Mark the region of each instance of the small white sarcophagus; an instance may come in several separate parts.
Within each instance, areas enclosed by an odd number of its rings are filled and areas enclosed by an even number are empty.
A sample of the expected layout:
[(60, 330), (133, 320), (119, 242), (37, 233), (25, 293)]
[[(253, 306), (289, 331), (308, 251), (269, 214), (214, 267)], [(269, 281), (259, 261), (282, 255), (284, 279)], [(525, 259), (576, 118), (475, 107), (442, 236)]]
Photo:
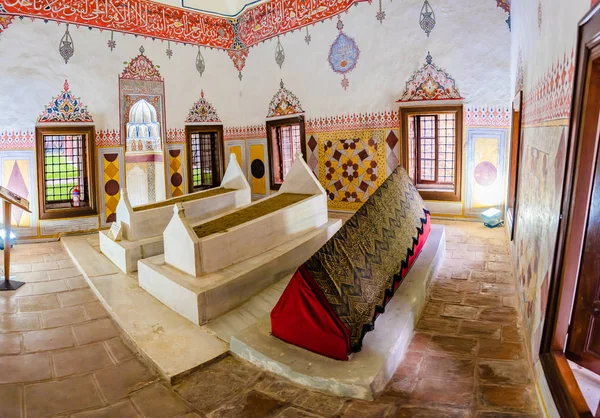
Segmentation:
[(129, 273), (137, 270), (137, 260), (163, 253), (163, 233), (172, 216), (174, 205), (184, 208), (190, 219), (196, 223), (219, 214), (247, 205), (251, 202), (251, 189), (234, 155), (232, 154), (220, 187), (185, 195), (146, 205), (132, 207), (125, 188), (121, 189), (121, 198), (117, 207), (116, 214), (122, 237), (120, 241), (109, 231), (100, 231), (100, 247), (102, 252), (116, 265), (124, 272)]
[(202, 324), (238, 306), (293, 271), (327, 241), (341, 226), (341, 220), (328, 221), (327, 194), (301, 156), (297, 156), (279, 192), (251, 204), (196, 223), (191, 220), (186, 207), (179, 204), (175, 206), (172, 218), (164, 232), (164, 254), (139, 261), (139, 285), (169, 307), (197, 324)]
[(187, 209), (181, 204), (175, 205), (173, 217), (164, 231), (165, 253), (165, 262), (170, 265), (192, 276), (199, 277), (222, 269), (260, 254), (326, 223), (328, 219), (326, 193), (301, 157), (296, 159), (279, 192), (249, 205), (204, 221), (195, 225)]

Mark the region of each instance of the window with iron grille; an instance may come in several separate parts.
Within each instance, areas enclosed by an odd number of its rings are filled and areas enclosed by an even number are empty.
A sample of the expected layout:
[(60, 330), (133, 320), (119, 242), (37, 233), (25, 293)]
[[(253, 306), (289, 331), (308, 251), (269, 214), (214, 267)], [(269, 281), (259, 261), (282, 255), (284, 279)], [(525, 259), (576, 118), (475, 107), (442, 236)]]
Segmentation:
[(39, 182), (38, 192), (40, 203), (40, 218), (52, 218), (78, 216), (95, 213), (94, 183), (93, 176), (94, 172), (93, 143), (94, 131), (93, 127), (85, 127), (81, 128), (36, 128), (37, 144), (38, 178)]
[(290, 118), (267, 122), (267, 133), (269, 145), (269, 154), (271, 165), (271, 187), (276, 190), (281, 186), (293, 164), (297, 153), (301, 152), (304, 159), (306, 156), (304, 126), (304, 120), (302, 116), (295, 118)]
[(413, 182), (424, 198), (434, 200), (460, 200), (460, 191), (462, 132), (462, 107), (449, 107), (447, 108), (423, 108), (401, 109), (403, 127), (402, 131), (404, 163)]
[(208, 188), (217, 186), (216, 182), (215, 169), (217, 156), (216, 149), (217, 132), (193, 132), (190, 134), (191, 144), (191, 148), (192, 184), (194, 189)]
[(187, 151), (189, 157), (187, 158), (188, 176), (188, 188), (190, 192), (196, 191), (219, 186), (221, 182), (223, 167), (223, 129), (222, 125), (192, 125), (186, 127)]

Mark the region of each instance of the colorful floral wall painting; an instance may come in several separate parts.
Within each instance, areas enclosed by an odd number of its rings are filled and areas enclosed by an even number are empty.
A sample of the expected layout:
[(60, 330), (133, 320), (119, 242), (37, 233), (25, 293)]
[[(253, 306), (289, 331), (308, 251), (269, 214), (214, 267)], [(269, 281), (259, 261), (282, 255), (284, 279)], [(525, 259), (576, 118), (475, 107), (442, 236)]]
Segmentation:
[(430, 100), (449, 100), (464, 99), (457, 88), (455, 80), (446, 72), (434, 64), (432, 56), (428, 53), (426, 58), (426, 62), (421, 69), (414, 73), (412, 77), (407, 81), (404, 93), (398, 102), (404, 102)]
[(267, 118), (281, 116), (299, 114), (304, 113), (299, 100), (292, 92), (285, 88), (283, 81), (282, 79), (280, 82), (280, 88), (273, 97), (269, 105), (267, 116)]
[(341, 84), (345, 91), (349, 85), (349, 81), (346, 77), (346, 74), (353, 70), (356, 66), (360, 53), (360, 51), (354, 39), (346, 35), (343, 31), (344, 25), (338, 15), (337, 28), (339, 32), (338, 36), (331, 46), (328, 58), (329, 64), (333, 71), (343, 75)]
[(93, 122), (92, 117), (88, 111), (86, 106), (82, 104), (81, 99), (74, 96), (69, 89), (69, 85), (67, 80), (65, 80), (63, 90), (59, 95), (53, 98), (38, 119), (38, 123), (61, 122)]
[[(14, 18), (14, 16), (2, 14), (0, 14), (0, 34), (5, 30), (7, 29), (9, 25), (13, 22)], [(4, 11), (2, 7), (2, 5), (0, 5), (0, 12)]]
[(187, 119), (186, 117), (186, 122), (191, 123), (216, 123), (221, 122), (216, 110), (212, 104), (205, 99), (203, 90), (201, 90), (201, 95), (200, 100), (197, 101), (190, 110)]
[(511, 18), (510, 14), (511, 0), (496, 0), (497, 6), (499, 8), (500, 8), (505, 11), (508, 15), (506, 22), (510, 31), (511, 27)]
[(133, 58), (127, 66), (123, 71), (120, 77), (122, 79), (128, 79), (150, 81), (163, 81), (163, 80), (158, 69), (159, 67), (154, 65), (150, 59), (144, 55), (145, 51), (142, 45), (139, 50), (140, 54)]
[(67, 64), (69, 60), (74, 54), (75, 49), (73, 40), (69, 32), (69, 26), (67, 23), (65, 33), (60, 41), (59, 52), (61, 56), (65, 61), (65, 64)]

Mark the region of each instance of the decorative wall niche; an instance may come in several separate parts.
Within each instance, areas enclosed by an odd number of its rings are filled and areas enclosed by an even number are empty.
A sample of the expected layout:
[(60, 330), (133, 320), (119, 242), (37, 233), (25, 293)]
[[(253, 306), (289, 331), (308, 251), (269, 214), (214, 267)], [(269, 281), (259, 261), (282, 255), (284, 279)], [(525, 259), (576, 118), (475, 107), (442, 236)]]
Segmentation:
[(166, 180), (165, 155), (167, 131), (166, 127), (164, 81), (158, 69), (149, 58), (144, 55), (145, 50), (141, 46), (140, 54), (133, 58), (123, 71), (119, 78), (120, 120), (121, 132), (121, 145), (125, 146), (125, 175), (128, 194), (134, 206), (164, 200), (166, 196)]

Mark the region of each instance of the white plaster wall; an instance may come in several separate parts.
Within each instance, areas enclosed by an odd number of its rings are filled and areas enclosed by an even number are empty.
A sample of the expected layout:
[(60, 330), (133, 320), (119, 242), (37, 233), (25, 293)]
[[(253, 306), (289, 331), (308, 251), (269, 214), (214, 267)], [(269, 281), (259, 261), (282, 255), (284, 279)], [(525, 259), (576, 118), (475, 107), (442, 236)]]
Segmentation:
[(423, 0), (404, 0), (400, 1), (382, 1), (386, 17), (382, 25), (375, 18), (379, 3), (360, 3), (341, 15), (345, 34), (354, 38), (361, 52), (356, 68), (346, 75), (351, 83), (346, 91), (341, 87), (342, 75), (333, 72), (328, 63), (329, 48), (339, 33), (336, 28), (337, 18), (308, 27), (312, 40), (309, 46), (304, 42), (305, 28), (279, 37), (287, 57), (281, 70), (275, 61), (276, 37), (250, 49), (240, 86), (241, 106), (245, 114), (245, 124), (258, 124), (264, 122), (269, 102), (278, 89), (281, 77), (288, 89), (298, 96), (308, 118), (343, 114), (397, 109), (396, 100), (401, 96), (408, 78), (425, 63), (427, 52), (431, 52), (435, 64), (445, 69), (457, 82), (458, 88), (470, 104), (507, 107), (512, 99), (510, 92), (510, 33), (505, 22), (508, 15), (491, 0), (437, 1), (433, 4), (437, 23), (429, 39), (418, 24)]
[(202, 78), (196, 70), (195, 62), (198, 49), (194, 46), (170, 43), (174, 54), (171, 60), (165, 54), (167, 42), (117, 33), (113, 35), (118, 46), (111, 52), (107, 45), (110, 35), (109, 31), (89, 30), (85, 27), (68, 26), (76, 49), (74, 55), (66, 65), (58, 50), (60, 41), (65, 31), (65, 24), (26, 19), (16, 19), (0, 36), (0, 89), (2, 93), (0, 119), (0, 130), (18, 130), (33, 129), (39, 115), (52, 98), (62, 91), (64, 80), (68, 80), (72, 92), (82, 100), (94, 118), (96, 129), (119, 129), (118, 76), (133, 57), (138, 56), (140, 46), (145, 47), (145, 54), (159, 69), (165, 81), (167, 128), (183, 127), (188, 111), (199, 98), (201, 88), (216, 108), (225, 125), (234, 125), (242, 123), (237, 103), (238, 87), (237, 72), (227, 54), (222, 51), (201, 48), (207, 67)]

